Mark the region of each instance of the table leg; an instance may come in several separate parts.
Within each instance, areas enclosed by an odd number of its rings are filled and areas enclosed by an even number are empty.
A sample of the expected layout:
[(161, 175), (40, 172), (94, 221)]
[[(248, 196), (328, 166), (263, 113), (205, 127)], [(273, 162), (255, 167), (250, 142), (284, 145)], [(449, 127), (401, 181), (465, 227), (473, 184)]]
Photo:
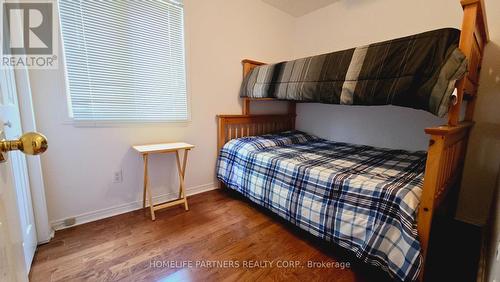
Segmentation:
[(155, 220), (154, 207), (152, 199), (152, 194), (149, 186), (148, 179), (148, 154), (144, 154), (143, 156), (144, 164), (144, 197), (143, 204), (145, 207), (145, 197), (147, 193), (148, 197), (151, 216), (152, 220)]
[(189, 210), (187, 199), (185, 192), (185, 188), (184, 179), (185, 172), (187, 161), (188, 151), (190, 150), (185, 149), (182, 163), (182, 167), (180, 161), (179, 153), (180, 152), (176, 151), (176, 158), (179, 177), (179, 198), (185, 199), (184, 200), (184, 202), (185, 210)]
[(146, 192), (148, 179), (147, 170), (147, 155), (143, 155), (144, 172), (144, 176), (143, 195), (143, 208), (146, 208)]
[(185, 182), (184, 184), (186, 165), (187, 165), (188, 149), (185, 149), (184, 152), (182, 170), (182, 194), (184, 198), (184, 203), (186, 212), (188, 210), (189, 210), (185, 188)]
[[(176, 157), (176, 163), (179, 176), (182, 175), (182, 177), (184, 176), (183, 172), (181, 170), (181, 165), (180, 160), (179, 151), (175, 151)], [(179, 194), (178, 198), (180, 199), (183, 198), (182, 191), (181, 179), (179, 177)]]

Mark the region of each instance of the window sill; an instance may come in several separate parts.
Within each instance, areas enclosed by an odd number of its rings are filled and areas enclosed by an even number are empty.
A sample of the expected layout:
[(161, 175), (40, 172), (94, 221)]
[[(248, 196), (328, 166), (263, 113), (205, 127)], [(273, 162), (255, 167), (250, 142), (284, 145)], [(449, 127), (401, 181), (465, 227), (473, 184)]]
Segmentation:
[(191, 124), (191, 120), (181, 121), (81, 121), (69, 119), (61, 123), (64, 125), (70, 125), (74, 127), (89, 128), (95, 128), (118, 127), (159, 127), (157, 126), (164, 127), (186, 127)]

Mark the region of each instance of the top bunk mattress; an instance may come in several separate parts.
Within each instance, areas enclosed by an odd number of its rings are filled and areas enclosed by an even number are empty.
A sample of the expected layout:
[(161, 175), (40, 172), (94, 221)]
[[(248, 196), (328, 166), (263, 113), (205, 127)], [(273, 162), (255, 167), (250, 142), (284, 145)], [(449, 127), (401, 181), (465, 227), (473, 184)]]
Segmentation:
[(455, 84), (466, 72), (467, 64), (465, 56), (458, 48), (460, 30), (452, 28), (444, 28), (392, 40), (372, 44), (356, 48), (284, 62), (256, 67), (244, 78), (240, 92), (240, 97), (261, 98), (273, 98), (292, 101), (350, 105), (394, 105), (425, 110), (442, 118), (448, 111)]
[(225, 144), (220, 153), (217, 165), (217, 177), (230, 188), (238, 191), (254, 202), (270, 210), (299, 227), (320, 238), (337, 244), (354, 252), (356, 256), (368, 263), (381, 267), (393, 277), (402, 280), (413, 280), (417, 278), (421, 263), (420, 246), (417, 236), (416, 215), (423, 184), (423, 175), (425, 170), (426, 152), (421, 151), (415, 152), (387, 149), (329, 141), (297, 131), (291, 131), (282, 133), (234, 139)]

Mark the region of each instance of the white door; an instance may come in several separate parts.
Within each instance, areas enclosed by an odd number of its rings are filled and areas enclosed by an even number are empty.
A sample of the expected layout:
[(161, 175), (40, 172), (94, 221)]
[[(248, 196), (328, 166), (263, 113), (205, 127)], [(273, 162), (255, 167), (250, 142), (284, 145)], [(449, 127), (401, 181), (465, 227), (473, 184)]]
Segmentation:
[[(26, 161), (24, 154), (18, 150), (3, 154), (7, 161), (0, 163), (0, 281), (26, 281), (37, 244), (36, 232)], [(3, 135), (0, 139), (14, 140), (19, 138), (22, 133), (14, 72), (9, 69), (0, 69), (0, 130)]]

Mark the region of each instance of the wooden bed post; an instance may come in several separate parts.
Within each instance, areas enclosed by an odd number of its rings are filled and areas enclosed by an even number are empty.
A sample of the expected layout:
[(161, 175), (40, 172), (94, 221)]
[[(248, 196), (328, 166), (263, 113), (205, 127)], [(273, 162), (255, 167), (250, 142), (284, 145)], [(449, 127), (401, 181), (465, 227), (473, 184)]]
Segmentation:
[(464, 84), (465, 91), (469, 91), (471, 96), (466, 96), (468, 101), (465, 114), (465, 121), (472, 121), (473, 117), (479, 84), (479, 79), (484, 51), (484, 46), (489, 42), (489, 35), (486, 15), (485, 12), (484, 0), (478, 0), (475, 1), (471, 0), (462, 0), (461, 3), (464, 8), (464, 12), (465, 14), (465, 9), (471, 5), (475, 5), (477, 7), (476, 20), (476, 27), (473, 33), (473, 36), (475, 40), (472, 45), (473, 46), (470, 58), (471, 62), (469, 69), (469, 73), (466, 78)]
[(429, 146), (426, 164), (424, 182), (417, 219), (417, 228), (419, 236), (419, 240), (421, 245), (421, 253), (423, 260), (420, 275), (420, 281), (423, 281), (424, 277), (424, 272), (426, 259), (430, 236), (431, 228), (435, 205), (434, 203), (434, 199), (436, 192), (442, 159), (442, 153), (444, 149), (444, 138), (441, 136), (432, 136), (429, 142)]
[(219, 118), (219, 116), (217, 120), (218, 122), (218, 127), (217, 146), (217, 154), (218, 154), (225, 143), (226, 141), (226, 126), (225, 119)]
[[(459, 47), (468, 59), (472, 51), (472, 46), (474, 38), (474, 35), (473, 35), (476, 24), (477, 3), (475, 3), (464, 7), (464, 16), (462, 24)], [(464, 88), (467, 75), (463, 78), (457, 82), (457, 99), (456, 104), (451, 106), (449, 113), (449, 119), (448, 124), (454, 126), (458, 124), (460, 117), (461, 105), (463, 100), (464, 92), (465, 88)]]
[[(261, 65), (265, 65), (265, 63), (247, 59), (243, 59), (245, 60), (242, 60), (243, 68), (243, 78), (254, 68)], [(242, 103), (243, 103), (242, 108), (242, 114), (245, 115), (250, 115), (250, 105), (251, 99), (247, 97), (244, 97)]]
[[(244, 77), (254, 68), (261, 65), (265, 65), (265, 63), (247, 59), (243, 59), (245, 60), (242, 60), (243, 68), (243, 77)], [(266, 101), (271, 100), (269, 101), (276, 100), (272, 98), (252, 99), (251, 99), (247, 97), (244, 97), (242, 103), (243, 103), (242, 108), (242, 114), (245, 115), (249, 115), (251, 114), (250, 110), (251, 102), (253, 100), (264, 100)], [(289, 101), (288, 110), (288, 114), (291, 115), (296, 115), (296, 102), (292, 101)], [(295, 127), (295, 121), (293, 121), (293, 130)]]
[[(465, 157), (470, 130), (473, 125), (473, 115), (478, 86), (480, 68), (484, 47), (489, 40), (483, 0), (460, 0), (464, 13), (459, 45), (460, 50), (464, 53), (468, 61), (468, 72), (461, 80), (456, 83), (457, 91), (457, 104), (450, 106), (448, 125), (425, 129), (425, 132), (431, 136), (428, 150), (422, 195), (418, 213), (417, 226), (422, 253), (423, 263), (419, 278), (420, 282), (425, 279), (425, 264), (428, 253), (430, 235), (434, 212), (451, 188), (459, 185), (462, 175), (463, 164)], [(468, 101), (466, 110), (465, 121), (460, 122), (460, 112), (463, 99)]]
[(242, 114), (245, 115), (250, 115), (250, 99), (246, 97), (244, 99), (243, 97)]
[(429, 242), (433, 217), (436, 208), (442, 203), (449, 191), (458, 185), (461, 179), (462, 171), (470, 129), (474, 126), (472, 122), (463, 122), (456, 126), (443, 126), (431, 128), (426, 128), (425, 132), (431, 136), (428, 151), (422, 193), (417, 218), (417, 226), (421, 248), (423, 263), (419, 280), (423, 282), (425, 271), (425, 264), (428, 253)]
[(478, 86), (479, 75), (484, 46), (489, 39), (488, 34), (487, 23), (484, 11), (484, 5), (483, 0), (461, 0), (461, 4), (463, 8), (464, 13), (459, 45), (460, 50), (463, 52), (468, 60), (468, 73), (460, 80), (456, 83), (457, 91), (457, 99), (456, 104), (451, 106), (449, 112), (449, 119), (448, 124), (452, 126), (458, 125), (460, 118), (460, 114), (463, 100), (466, 99), (468, 101), (465, 119), (471, 122), (474, 110), (476, 94)]

